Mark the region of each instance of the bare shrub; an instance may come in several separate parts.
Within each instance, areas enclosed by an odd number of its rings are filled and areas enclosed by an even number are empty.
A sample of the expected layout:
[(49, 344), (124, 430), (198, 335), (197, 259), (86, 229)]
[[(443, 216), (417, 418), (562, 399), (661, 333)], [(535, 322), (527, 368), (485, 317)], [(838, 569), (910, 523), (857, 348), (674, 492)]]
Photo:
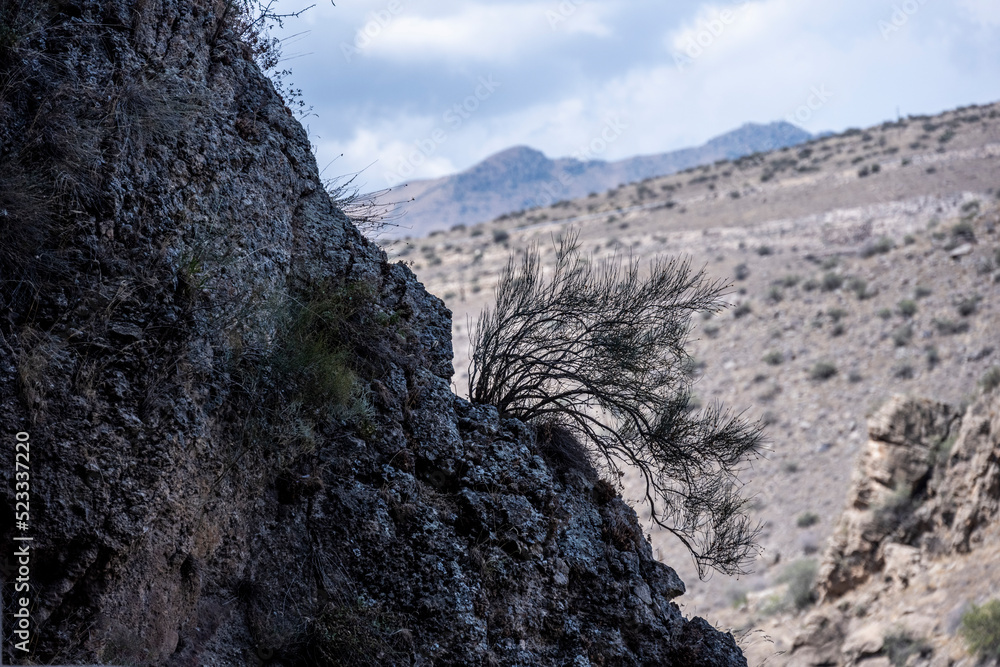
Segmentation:
[(554, 265), (544, 279), (537, 246), (511, 258), (496, 287), (495, 307), (481, 313), (473, 338), (469, 392), (472, 402), (495, 405), (502, 415), (537, 424), (553, 420), (589, 444), (593, 459), (617, 474), (625, 466), (634, 466), (645, 482), (645, 496), (653, 521), (679, 538), (691, 552), (703, 576), (708, 566), (729, 573), (742, 571), (759, 550), (755, 542), (760, 529), (747, 517), (748, 501), (740, 495), (739, 471), (744, 463), (758, 456), (763, 440), (760, 423), (751, 424), (716, 405), (699, 412), (690, 410), (692, 380), (687, 371), (690, 359), (685, 349), (694, 313), (722, 310), (725, 286), (691, 270), (689, 262), (673, 259), (653, 262), (646, 274), (637, 262), (616, 257), (594, 264), (580, 256), (577, 236), (571, 233), (557, 242)]

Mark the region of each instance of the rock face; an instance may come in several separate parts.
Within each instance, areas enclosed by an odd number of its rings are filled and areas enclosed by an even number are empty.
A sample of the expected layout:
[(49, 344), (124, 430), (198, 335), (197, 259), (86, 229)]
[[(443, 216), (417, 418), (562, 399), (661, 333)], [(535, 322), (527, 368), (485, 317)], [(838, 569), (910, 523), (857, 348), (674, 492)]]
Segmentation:
[[(21, 432), (30, 444), (30, 523), (15, 527), (13, 468), (5, 466), (0, 525), (6, 545), (14, 534), (31, 534), (32, 660), (155, 665), (640, 665), (746, 665), (734, 641), (699, 619), (686, 620), (672, 600), (685, 590), (672, 569), (655, 561), (633, 513), (608, 484), (549, 462), (532, 429), (451, 393), (450, 312), (409, 273), (364, 239), (323, 190), (304, 132), (254, 63), (252, 49), (239, 39), (253, 33), (227, 2), (141, 0), (56, 0), (4, 5), (0, 59), (0, 270), (3, 274), (0, 350), (0, 416), (8, 441)], [(14, 663), (25, 659), (5, 637), (3, 658)]]
[(926, 496), (928, 484), (941, 444), (946, 442), (960, 415), (948, 405), (896, 395), (872, 417), (868, 426), (869, 440), (854, 473), (846, 507), (835, 529), (820, 576), (820, 593), (823, 598), (834, 598), (856, 587), (882, 568), (886, 560), (882, 542), (900, 528), (909, 510)]
[(930, 401), (895, 396), (870, 420), (870, 440), (858, 464), (847, 505), (828, 548), (818, 581), (821, 604), (802, 620), (786, 664), (803, 665), (871, 665), (890, 664), (939, 665), (972, 664), (954, 633), (965, 603), (982, 603), (994, 596), (1000, 583), (995, 564), (1000, 542), (996, 522), (1000, 509), (1000, 391), (982, 395), (962, 414), (952, 407)]

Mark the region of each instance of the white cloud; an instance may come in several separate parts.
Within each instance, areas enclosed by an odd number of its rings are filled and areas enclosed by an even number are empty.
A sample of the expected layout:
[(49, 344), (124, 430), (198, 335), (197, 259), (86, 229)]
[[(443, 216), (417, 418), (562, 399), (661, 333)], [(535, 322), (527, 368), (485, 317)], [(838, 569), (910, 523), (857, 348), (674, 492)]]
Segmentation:
[[(455, 164), (446, 156), (444, 142), (435, 142), (434, 123), (402, 117), (392, 124), (383, 124), (375, 128), (360, 128), (347, 140), (317, 140), (317, 155), (327, 156), (328, 164), (319, 163), (325, 179), (361, 172), (358, 178), (358, 184), (366, 184), (363, 189), (373, 190), (383, 188), (411, 178), (432, 178), (456, 172)], [(400, 131), (399, 126), (408, 126), (410, 130)], [(402, 139), (410, 136), (421, 138), (412, 140)]]
[[(604, 36), (609, 33), (598, 8), (582, 8), (563, 16), (559, 11), (557, 2), (548, 5), (535, 4), (469, 4), (452, 13), (436, 16), (427, 16), (404, 11), (387, 24), (365, 50), (373, 56), (399, 61), (442, 59), (463, 61), (470, 59), (493, 62), (509, 62), (524, 59), (527, 53), (551, 48), (552, 37), (561, 29), (568, 34), (579, 33)], [(551, 14), (555, 10), (559, 19), (554, 25)]]
[[(609, 119), (621, 119), (628, 127), (597, 157), (610, 160), (695, 145), (748, 121), (763, 122), (784, 119), (805, 108), (796, 120), (810, 131), (870, 125), (902, 113), (931, 113), (955, 106), (1000, 98), (1000, 72), (993, 65), (997, 51), (1000, 4), (993, 0), (929, 0), (886, 36), (878, 24), (891, 19), (894, 5), (857, 0), (821, 4), (799, 0), (763, 0), (699, 3), (683, 24), (647, 2), (621, 0), (615, 5), (594, 0), (554, 0), (533, 4), (442, 1), (431, 7), (403, 6), (367, 49), (365, 62), (326, 56), (326, 74), (338, 71), (360, 74), (345, 85), (326, 85), (330, 108), (339, 108), (337, 125), (320, 126), (325, 111), (317, 104), (320, 164), (343, 152), (346, 156), (329, 170), (344, 174), (378, 160), (366, 173), (372, 187), (383, 187), (387, 178), (408, 164), (412, 174), (400, 174), (400, 180), (433, 177), (464, 169), (495, 152), (520, 143), (535, 147), (552, 157), (571, 156), (601, 133)], [(463, 65), (472, 62), (480, 72), (495, 72), (504, 85), (456, 128), (443, 121), (450, 104), (466, 101), (479, 85)], [(334, 44), (363, 25), (391, 0), (371, 1), (344, 13), (335, 28), (315, 24), (313, 33)], [(708, 29), (701, 54), (679, 68), (673, 54)], [(393, 86), (371, 86), (375, 76), (396, 75)], [(445, 61), (450, 76), (436, 76), (445, 67), (425, 67), (427, 60)], [(726, 10), (734, 12), (722, 26), (709, 24)], [(432, 140), (434, 129), (447, 131), (442, 141)], [(563, 19), (551, 24), (545, 13), (552, 11)]]

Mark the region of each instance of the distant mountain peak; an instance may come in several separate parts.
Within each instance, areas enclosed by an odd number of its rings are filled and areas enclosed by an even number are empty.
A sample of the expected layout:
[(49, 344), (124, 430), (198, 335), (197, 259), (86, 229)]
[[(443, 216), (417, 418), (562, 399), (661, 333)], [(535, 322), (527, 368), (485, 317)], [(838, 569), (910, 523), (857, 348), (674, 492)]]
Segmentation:
[(786, 121), (778, 121), (766, 124), (748, 122), (699, 146), (660, 154), (638, 156), (612, 162), (600, 160), (581, 161), (574, 158), (549, 159), (543, 152), (525, 145), (514, 146), (498, 152), (458, 174), (436, 179), (408, 183), (407, 193), (414, 201), (407, 207), (399, 232), (419, 236), (459, 224), (473, 224), (490, 220), (512, 211), (551, 204), (561, 199), (570, 199), (611, 189), (621, 184), (669, 174), (722, 159), (734, 159), (757, 152), (764, 152), (802, 143), (813, 138), (810, 133)]

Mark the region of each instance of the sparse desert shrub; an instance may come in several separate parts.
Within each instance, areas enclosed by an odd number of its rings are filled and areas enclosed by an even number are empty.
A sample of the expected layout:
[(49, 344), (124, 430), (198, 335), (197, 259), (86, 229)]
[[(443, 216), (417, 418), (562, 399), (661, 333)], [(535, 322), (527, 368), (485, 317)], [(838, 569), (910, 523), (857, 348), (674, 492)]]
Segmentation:
[(768, 256), (773, 254), (773, 248), (768, 245), (760, 245), (756, 250), (757, 254), (761, 256)]
[(784, 299), (784, 295), (780, 287), (773, 285), (768, 289), (767, 296), (767, 301), (771, 303), (779, 303)]
[(809, 279), (804, 282), (802, 286), (803, 290), (808, 291), (813, 291), (819, 287), (819, 282), (814, 279)]
[(803, 610), (816, 600), (814, 585), (818, 569), (817, 562), (813, 559), (802, 559), (788, 565), (777, 579), (779, 583), (788, 583), (787, 601), (797, 610)]
[(848, 288), (853, 292), (859, 300), (864, 300), (873, 296), (873, 293), (868, 291), (868, 282), (862, 278), (854, 276), (848, 282)]
[(974, 243), (976, 240), (974, 229), (971, 223), (967, 221), (962, 221), (952, 226), (951, 231), (951, 236), (954, 243)]
[(968, 321), (961, 321), (957, 322), (947, 319), (934, 319), (933, 324), (941, 335), (956, 335), (968, 331), (970, 327)]
[(918, 300), (924, 298), (928, 296), (932, 293), (931, 289), (925, 286), (918, 285), (914, 291), (914, 299)]
[(959, 300), (956, 306), (958, 313), (963, 317), (967, 317), (976, 313), (978, 309), (978, 305), (982, 297), (977, 294), (973, 295)]
[(867, 243), (862, 247), (860, 255), (864, 258), (869, 258), (877, 254), (885, 254), (894, 249), (895, 245), (891, 239), (885, 236), (881, 236), (877, 241)]
[(785, 288), (791, 288), (797, 285), (801, 280), (799, 276), (794, 274), (790, 274), (785, 276), (779, 280), (779, 285)]
[(967, 643), (970, 651), (985, 659), (1000, 659), (1000, 599), (993, 599), (980, 606), (974, 605), (962, 616), (960, 632)]
[(494, 229), (492, 232), (492, 236), (494, 243), (503, 244), (509, 241), (510, 235), (506, 230), (502, 229)]
[(896, 347), (902, 347), (907, 345), (912, 340), (913, 334), (913, 330), (911, 324), (906, 324), (896, 328), (892, 334), (892, 339)]
[(833, 322), (838, 323), (841, 319), (847, 315), (847, 311), (841, 308), (836, 307), (828, 309), (827, 313)]
[(901, 363), (894, 366), (892, 372), (894, 378), (901, 379), (913, 379), (915, 372), (913, 366), (907, 363)]
[(984, 392), (988, 393), (993, 391), (998, 387), (1000, 387), (1000, 366), (993, 366), (984, 373), (979, 382)]
[(848, 378), (849, 382), (855, 384), (860, 382), (863, 380), (863, 376), (856, 370), (853, 370), (849, 372)]
[(816, 363), (811, 369), (809, 373), (810, 379), (817, 381), (824, 381), (831, 378), (837, 374), (837, 369), (835, 365), (828, 362), (822, 361)]
[(899, 301), (896, 308), (901, 316), (909, 318), (914, 316), (918, 309), (916, 302), (914, 300), (904, 299)]
[(830, 334), (833, 337), (838, 337), (842, 335), (846, 332), (846, 328), (843, 323), (837, 322), (831, 327)]
[(719, 325), (709, 323), (704, 325), (702, 329), (709, 338), (713, 338), (717, 337), (720, 329)]
[(751, 313), (752, 309), (751, 305), (748, 301), (744, 301), (737, 306), (733, 311), (734, 317), (738, 319), (743, 317)]
[(973, 214), (977, 214), (980, 210), (981, 203), (977, 200), (973, 200), (963, 204), (960, 209), (961, 213), (964, 215)]
[(810, 527), (818, 523), (820, 519), (819, 515), (813, 512), (807, 511), (798, 516), (796, 520), (796, 525), (800, 528), (805, 528)]
[(839, 289), (843, 283), (843, 277), (838, 274), (831, 271), (824, 274), (821, 285), (823, 291), (833, 291)]
[(877, 316), (884, 320), (888, 320), (892, 315), (892, 311), (888, 308), (882, 308), (877, 312)]
[(742, 263), (737, 265), (734, 269), (734, 275), (736, 279), (741, 281), (746, 279), (750, 274), (749, 267), (744, 263)]
[(774, 350), (776, 351), (771, 351), (764, 355), (763, 360), (766, 363), (770, 365), (780, 365), (784, 360), (784, 356), (782, 352)]
[(510, 260), (497, 285), (494, 306), (481, 314), (474, 332), (468, 389), (472, 402), (495, 405), (501, 415), (536, 424), (554, 421), (589, 445), (592, 458), (616, 474), (622, 465), (632, 465), (645, 477), (645, 499), (654, 522), (679, 538), (693, 555), (703, 576), (709, 567), (728, 573), (740, 572), (756, 555), (759, 529), (748, 517), (748, 500), (739, 495), (738, 471), (744, 463), (759, 456), (762, 440), (761, 425), (749, 423), (714, 404), (703, 411), (691, 412), (691, 379), (686, 371), (689, 355), (684, 351), (694, 313), (722, 310), (725, 285), (691, 271), (689, 262), (655, 260), (646, 272), (638, 262), (617, 257), (593, 264), (580, 256), (578, 237), (572, 233), (558, 240), (553, 267), (543, 280), (539, 250), (534, 246)]
[(935, 345), (929, 345), (925, 347), (926, 360), (929, 369), (933, 369), (940, 361), (940, 355)]

